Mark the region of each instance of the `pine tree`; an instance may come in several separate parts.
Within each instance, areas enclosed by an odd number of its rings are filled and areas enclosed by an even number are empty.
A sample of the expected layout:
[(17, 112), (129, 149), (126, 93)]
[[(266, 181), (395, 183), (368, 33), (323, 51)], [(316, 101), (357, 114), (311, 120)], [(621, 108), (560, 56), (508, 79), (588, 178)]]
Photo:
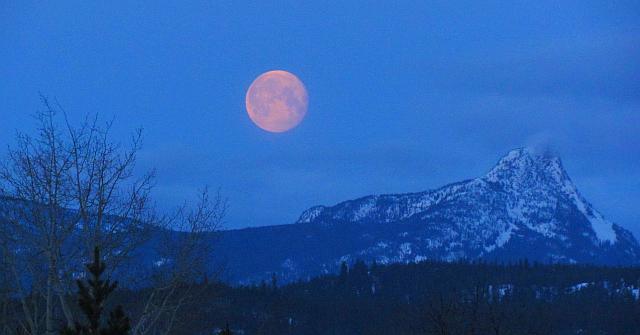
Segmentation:
[(78, 304), (88, 323), (84, 324), (76, 322), (74, 329), (66, 328), (60, 332), (63, 335), (125, 335), (129, 334), (130, 326), (130, 320), (125, 314), (121, 306), (117, 306), (109, 315), (106, 328), (101, 326), (101, 317), (107, 297), (117, 288), (117, 282), (111, 282), (100, 278), (105, 270), (106, 266), (100, 259), (99, 247), (96, 247), (94, 251), (94, 259), (92, 263), (86, 265), (89, 279), (86, 280), (86, 283), (81, 280), (77, 281), (79, 292)]
[(218, 334), (219, 335), (233, 335), (233, 334), (230, 329), (228, 324), (227, 322), (225, 329), (221, 330)]
[(123, 311), (122, 306), (118, 305), (110, 314), (107, 323), (107, 329), (102, 332), (102, 335), (128, 335), (130, 328), (130, 321)]
[(277, 282), (277, 278), (276, 273), (272, 273), (271, 283), (271, 287), (274, 292), (277, 291), (278, 286)]
[(349, 270), (346, 262), (344, 261), (341, 262), (339, 277), (338, 276), (340, 285), (344, 285), (346, 283), (348, 276), (348, 274)]

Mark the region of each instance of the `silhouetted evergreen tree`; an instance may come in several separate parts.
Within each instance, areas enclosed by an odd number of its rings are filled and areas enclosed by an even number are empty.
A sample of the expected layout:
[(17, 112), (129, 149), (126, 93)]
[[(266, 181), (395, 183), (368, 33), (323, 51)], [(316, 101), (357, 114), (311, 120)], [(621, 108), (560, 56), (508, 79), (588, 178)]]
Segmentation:
[(345, 261), (344, 260), (341, 264), (340, 269), (338, 280), (340, 285), (345, 285), (347, 281), (348, 275), (348, 267)]
[(219, 335), (233, 335), (233, 334), (230, 329), (228, 324), (227, 322), (225, 329), (221, 330), (218, 334)]
[(271, 283), (271, 287), (273, 291), (276, 291), (278, 286), (277, 281), (277, 277), (276, 273), (272, 273)]
[(110, 314), (105, 327), (101, 327), (101, 319), (105, 303), (108, 297), (117, 287), (117, 282), (111, 282), (108, 280), (102, 280), (101, 277), (107, 266), (101, 260), (98, 246), (94, 251), (94, 259), (92, 263), (86, 265), (88, 278), (85, 282), (81, 280), (77, 281), (79, 292), (78, 305), (86, 320), (85, 324), (76, 321), (74, 329), (66, 328), (60, 332), (63, 335), (125, 335), (129, 334), (130, 326), (130, 321), (123, 311), (121, 306), (117, 306)]

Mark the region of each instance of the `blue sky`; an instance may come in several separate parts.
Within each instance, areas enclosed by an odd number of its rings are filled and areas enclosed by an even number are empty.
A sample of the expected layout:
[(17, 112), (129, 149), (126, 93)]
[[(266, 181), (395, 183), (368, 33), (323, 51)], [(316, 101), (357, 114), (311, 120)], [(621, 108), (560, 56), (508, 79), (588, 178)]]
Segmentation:
[[(124, 138), (134, 127), (143, 126), (146, 136), (139, 169), (157, 168), (158, 177), (155, 196), (161, 208), (170, 208), (189, 198), (204, 184), (220, 188), (230, 201), (227, 228), (292, 223), (302, 210), (317, 204), (330, 204), (367, 194), (419, 191), (484, 174), (507, 150), (528, 145), (548, 145), (560, 154), (578, 189), (607, 217), (640, 235), (640, 6), (635, 2), (602, 1), (468, 2), (396, 2), (228, 1), (155, 1), (144, 4), (131, 1), (4, 1), (0, 1), (0, 143), (11, 144), (16, 129), (27, 130), (34, 125), (29, 115), (40, 108), (38, 92), (59, 100), (74, 121), (88, 112), (115, 119), (115, 135)], [(277, 68), (295, 73), (309, 90), (309, 109), (306, 119), (295, 130), (281, 134), (266, 133), (252, 124), (244, 109), (244, 94), (256, 75)]]

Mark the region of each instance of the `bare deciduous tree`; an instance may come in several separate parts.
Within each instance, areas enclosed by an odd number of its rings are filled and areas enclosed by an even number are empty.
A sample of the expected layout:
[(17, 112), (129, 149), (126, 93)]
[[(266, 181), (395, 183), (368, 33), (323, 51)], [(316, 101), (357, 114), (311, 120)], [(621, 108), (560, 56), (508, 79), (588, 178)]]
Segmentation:
[[(33, 137), (19, 132), (16, 146), (9, 148), (7, 157), (0, 166), (0, 189), (3, 200), (0, 204), (0, 260), (4, 265), (3, 279), (11, 278), (14, 297), (18, 297), (22, 315), (21, 330), (29, 334), (54, 334), (60, 318), (70, 327), (74, 320), (68, 299), (74, 281), (82, 272), (82, 265), (89, 259), (94, 246), (99, 246), (111, 266), (112, 273), (116, 272), (131, 260), (130, 253), (163, 233), (174, 237), (170, 240), (155, 244), (165, 249), (156, 252), (170, 261), (170, 266), (163, 267), (163, 276), (155, 276), (155, 286), (135, 327), (135, 334), (143, 334), (152, 329), (157, 333), (160, 328), (158, 320), (166, 321), (170, 312), (179, 309), (189, 291), (176, 292), (177, 287), (191, 279), (194, 271), (207, 254), (203, 238), (220, 224), (227, 204), (218, 196), (212, 200), (206, 190), (202, 192), (199, 203), (191, 211), (184, 205), (174, 216), (158, 217), (151, 205), (150, 195), (154, 178), (153, 170), (140, 176), (134, 172), (137, 154), (141, 147), (141, 129), (134, 133), (127, 148), (112, 140), (110, 134), (111, 122), (101, 126), (95, 118), (88, 118), (78, 127), (71, 126), (59, 105), (53, 105), (43, 96), (44, 111), (35, 114), (39, 127)], [(164, 329), (170, 329), (171, 323), (163, 325)], [(183, 233), (174, 233), (175, 228)]]
[(207, 265), (208, 257), (212, 250), (210, 233), (218, 229), (222, 223), (227, 206), (227, 202), (217, 193), (212, 198), (209, 191), (206, 187), (200, 194), (194, 207), (190, 207), (185, 204), (179, 208), (175, 215), (167, 220), (164, 226), (171, 227), (176, 230), (163, 229), (163, 234), (159, 235), (161, 247), (157, 250), (159, 258), (157, 270), (153, 279), (154, 284), (146, 301), (142, 312), (133, 328), (133, 334), (169, 334), (176, 321), (177, 312), (192, 297), (198, 293), (193, 291), (196, 281), (207, 275)]
[[(22, 287), (25, 269), (30, 269), (31, 296), (43, 295), (45, 300), (44, 321), (45, 334), (53, 334), (54, 330), (53, 308), (55, 298), (59, 296), (62, 309), (68, 311), (62, 288), (60, 274), (66, 272), (68, 265), (63, 258), (63, 249), (72, 235), (77, 223), (65, 209), (72, 206), (69, 172), (72, 166), (71, 157), (65, 146), (62, 134), (54, 124), (55, 113), (51, 108), (38, 113), (39, 128), (35, 138), (19, 133), (17, 146), (9, 150), (8, 159), (0, 170), (3, 194), (13, 197), (12, 204), (3, 204), (3, 218), (8, 226), (3, 245), (7, 248), (4, 253), (6, 260), (15, 276), (16, 284), (20, 289), (22, 304), (28, 331), (36, 334), (40, 329), (37, 305), (30, 307), (26, 302), (26, 293)], [(47, 108), (49, 102), (44, 101)]]

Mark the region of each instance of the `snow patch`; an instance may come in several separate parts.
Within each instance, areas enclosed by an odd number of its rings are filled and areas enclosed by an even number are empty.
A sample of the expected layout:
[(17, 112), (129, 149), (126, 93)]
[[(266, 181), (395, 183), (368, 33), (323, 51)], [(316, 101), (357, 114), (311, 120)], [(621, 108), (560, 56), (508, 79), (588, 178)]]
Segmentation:
[(579, 283), (568, 288), (567, 291), (567, 292), (572, 293), (574, 293), (584, 289), (595, 284), (592, 282), (590, 283), (586, 282), (582, 282), (584, 283)]
[(412, 243), (405, 242), (407, 243), (402, 243), (400, 246), (400, 254), (401, 258), (404, 258), (405, 255), (409, 255), (412, 253), (411, 244)]
[(562, 184), (562, 191), (569, 196), (572, 201), (581, 213), (589, 220), (598, 240), (601, 242), (609, 242), (613, 244), (617, 241), (617, 237), (613, 227), (613, 223), (605, 219), (600, 213), (593, 209), (591, 205), (579, 194), (574, 184), (567, 177)]
[(416, 255), (414, 258), (414, 262), (417, 263), (428, 260), (428, 257), (427, 257), (423, 255)]
[(376, 207), (376, 201), (377, 201), (376, 197), (371, 197), (355, 211), (353, 215), (353, 221), (357, 221), (367, 217)]
[(587, 216), (598, 239), (602, 241), (607, 241), (613, 244), (617, 241), (617, 237), (615, 232), (613, 228), (613, 224), (603, 218), (601, 214), (597, 212), (591, 212), (594, 214), (591, 216)]
[(317, 218), (326, 208), (323, 206), (315, 206), (303, 212), (297, 222), (300, 223), (309, 223)]
[(153, 263), (155, 267), (160, 267), (164, 265), (170, 261), (166, 258), (161, 258)]
[(500, 233), (497, 237), (493, 245), (487, 246), (484, 249), (488, 252), (490, 252), (505, 245), (510, 239), (512, 235), (512, 232), (516, 226), (510, 225), (508, 229)]

